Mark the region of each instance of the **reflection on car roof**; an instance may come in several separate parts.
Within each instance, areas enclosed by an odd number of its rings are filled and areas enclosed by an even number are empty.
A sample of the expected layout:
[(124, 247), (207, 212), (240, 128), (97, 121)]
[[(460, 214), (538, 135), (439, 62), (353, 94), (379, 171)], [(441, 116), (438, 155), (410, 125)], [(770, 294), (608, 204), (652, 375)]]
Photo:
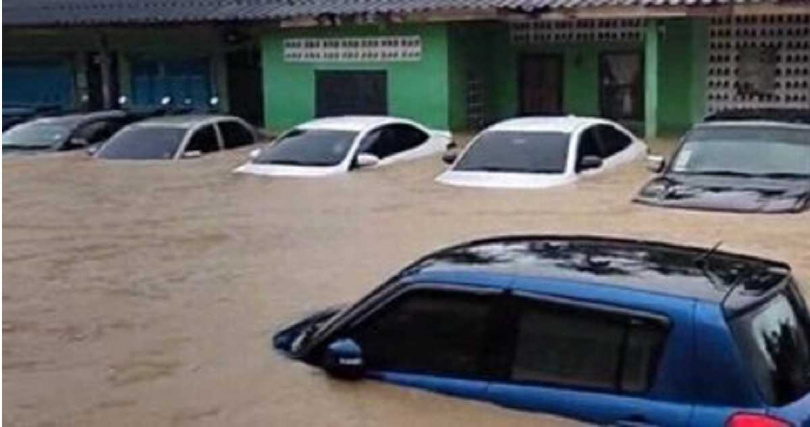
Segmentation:
[(521, 131), (544, 132), (554, 132), (571, 133), (584, 126), (608, 123), (606, 120), (588, 117), (568, 116), (563, 116), (547, 117), (526, 117), (506, 120), (495, 124), (486, 129), (489, 131)]
[(784, 122), (761, 119), (763, 120), (750, 119), (752, 120), (728, 121), (721, 120), (701, 123), (696, 125), (694, 129), (707, 129), (720, 127), (757, 128), (767, 127), (787, 129), (805, 130), (810, 131), (810, 124), (795, 123), (789, 122)]
[(107, 111), (103, 111), (88, 113), (62, 115), (53, 117), (45, 117), (34, 119), (29, 123), (60, 125), (69, 126), (78, 125), (86, 122), (114, 118), (122, 118), (126, 116), (126, 112), (119, 110), (109, 110)]
[(337, 117), (322, 118), (310, 121), (297, 126), (297, 128), (306, 129), (321, 129), (340, 130), (360, 132), (370, 128), (394, 122), (408, 122), (407, 120), (386, 116), (341, 116)]
[[(405, 271), (404, 276), (440, 276), (473, 273), (480, 275), (516, 276), (623, 287), (677, 296), (721, 302), (731, 287), (740, 284), (747, 290), (764, 292), (784, 280), (791, 270), (787, 264), (747, 256), (718, 251), (707, 257), (705, 249), (636, 240), (627, 240), (597, 237), (561, 236), (515, 236), (489, 239), (464, 244), (439, 251), (424, 258)], [(699, 260), (706, 257), (703, 266)]]
[(223, 115), (203, 114), (191, 114), (187, 115), (173, 115), (154, 117), (134, 124), (133, 127), (143, 127), (160, 126), (171, 127), (190, 128), (203, 123), (212, 122), (229, 119), (236, 119), (235, 117)]

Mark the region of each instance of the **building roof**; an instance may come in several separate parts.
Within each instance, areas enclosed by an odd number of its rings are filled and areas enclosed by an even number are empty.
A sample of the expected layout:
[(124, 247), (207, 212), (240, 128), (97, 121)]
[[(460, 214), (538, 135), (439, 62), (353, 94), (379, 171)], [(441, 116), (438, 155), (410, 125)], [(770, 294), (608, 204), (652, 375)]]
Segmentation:
[(3, 26), (107, 25), (112, 24), (152, 24), (186, 22), (251, 21), (267, 21), (335, 15), (336, 16), (395, 13), (400, 14), (443, 11), (491, 11), (540, 12), (558, 9), (601, 7), (628, 7), (704, 6), (764, 3), (784, 3), (796, 0), (4, 0), (3, 5)]
[(494, 238), (467, 243), (436, 252), (420, 260), (402, 274), (406, 277), (445, 278), (474, 275), (490, 283), (498, 282), (486, 280), (487, 275), (537, 278), (539, 286), (545, 280), (623, 287), (641, 291), (722, 303), (732, 288), (738, 285), (749, 296), (759, 295), (782, 283), (789, 274), (789, 266), (778, 262), (720, 251), (655, 242), (584, 236), (512, 236)]

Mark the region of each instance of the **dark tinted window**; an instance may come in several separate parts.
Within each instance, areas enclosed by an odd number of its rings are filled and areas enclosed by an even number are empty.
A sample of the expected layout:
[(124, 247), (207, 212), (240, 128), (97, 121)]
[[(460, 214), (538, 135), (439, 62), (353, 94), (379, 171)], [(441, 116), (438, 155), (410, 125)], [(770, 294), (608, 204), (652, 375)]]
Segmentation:
[(517, 337), (514, 362), (511, 371), (511, 380), (521, 382), (537, 382), (555, 385), (637, 392), (648, 390), (667, 330), (661, 324), (645, 319), (639, 319), (582, 309), (577, 309), (525, 299), (519, 303), (520, 310), (517, 325)]
[(762, 307), (733, 321), (732, 327), (744, 358), (750, 365), (754, 377), (763, 396), (769, 404), (779, 406), (795, 401), (810, 392), (810, 328), (806, 309), (800, 295), (793, 291), (778, 295)]
[(481, 171), (504, 172), (540, 173), (564, 173), (568, 156), (569, 140), (569, 134), (556, 132), (489, 131), (482, 134), (459, 160), (454, 169), (458, 171)]
[(238, 122), (228, 121), (230, 122), (223, 122), (219, 123), (219, 128), (222, 135), (224, 146), (226, 149), (238, 147), (251, 144), (255, 142), (255, 138), (253, 132)]
[(380, 315), (370, 319), (353, 334), (362, 347), (364, 356), (369, 368), (381, 370), (475, 376), (481, 372), (482, 355), (486, 340), (486, 333), (490, 308), (488, 297), (449, 292), (429, 291), (416, 291), (403, 296), (386, 307)]
[(322, 166), (335, 166), (345, 159), (357, 134), (356, 132), (350, 131), (315, 129), (294, 129), (283, 136), (274, 144), (261, 152), (253, 162), (261, 164), (276, 164)]
[(612, 126), (606, 125), (600, 125), (596, 128), (604, 150), (605, 157), (610, 157), (626, 149), (632, 142), (631, 138), (622, 132)]
[(137, 127), (139, 128), (126, 129), (118, 133), (106, 143), (98, 153), (98, 157), (110, 159), (173, 159), (186, 133), (185, 129), (170, 127), (163, 128), (159, 127)]
[(199, 151), (202, 153), (207, 153), (217, 151), (219, 150), (219, 144), (216, 131), (213, 125), (208, 125), (196, 131), (191, 138), (185, 149), (185, 152), (195, 151)]
[(582, 169), (580, 165), (583, 159), (587, 156), (592, 156), (601, 158), (605, 158), (598, 139), (598, 135), (595, 127), (591, 127), (591, 128), (584, 130), (580, 136), (580, 140), (577, 151), (576, 171), (580, 172)]
[(373, 154), (381, 159), (390, 156), (415, 148), (426, 141), (429, 136), (422, 131), (412, 126), (403, 124), (385, 126), (372, 132), (365, 137), (361, 143), (359, 152)]

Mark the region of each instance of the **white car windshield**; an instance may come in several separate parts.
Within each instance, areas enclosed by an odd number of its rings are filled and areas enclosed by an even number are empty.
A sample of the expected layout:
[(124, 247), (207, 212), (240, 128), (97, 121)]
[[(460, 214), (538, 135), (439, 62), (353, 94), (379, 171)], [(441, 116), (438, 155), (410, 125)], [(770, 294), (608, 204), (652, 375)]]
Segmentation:
[(70, 135), (71, 131), (70, 127), (61, 124), (39, 123), (27, 123), (15, 127), (3, 133), (2, 142), (3, 147), (41, 149), (54, 147), (62, 143)]
[(309, 166), (334, 166), (342, 162), (348, 154), (354, 140), (358, 133), (353, 131), (318, 129), (307, 129), (297, 128), (287, 133), (280, 138), (271, 146), (261, 152), (252, 162), (259, 164), (299, 165)]
[(125, 130), (117, 134), (102, 147), (98, 154), (98, 158), (113, 159), (159, 159), (168, 160), (174, 157), (186, 133), (186, 129), (174, 127), (153, 127), (142, 127)]
[(493, 172), (559, 174), (565, 172), (568, 155), (570, 134), (560, 132), (491, 131), (482, 134), (458, 161), (453, 170), (458, 171), (470, 171)]
[(689, 174), (722, 175), (747, 175), (773, 177), (810, 177), (810, 130), (764, 127), (721, 127), (709, 129), (699, 129), (691, 133), (672, 163), (671, 172)]

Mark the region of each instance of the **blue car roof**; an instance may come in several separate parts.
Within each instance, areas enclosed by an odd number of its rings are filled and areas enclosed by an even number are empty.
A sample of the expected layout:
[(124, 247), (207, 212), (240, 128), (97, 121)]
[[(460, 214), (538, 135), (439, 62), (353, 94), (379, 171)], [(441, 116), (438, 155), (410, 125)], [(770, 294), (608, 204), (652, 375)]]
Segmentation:
[(586, 236), (507, 236), (469, 242), (438, 251), (421, 259), (402, 272), (401, 276), (418, 280), (419, 277), (456, 275), (479, 281), (490, 286), (506, 286), (505, 276), (538, 278), (538, 287), (543, 280), (561, 280), (587, 284), (617, 286), (639, 291), (691, 298), (719, 303), (723, 302), (733, 289), (746, 296), (746, 300), (763, 295), (790, 276), (790, 267), (785, 263), (720, 251), (648, 241)]

